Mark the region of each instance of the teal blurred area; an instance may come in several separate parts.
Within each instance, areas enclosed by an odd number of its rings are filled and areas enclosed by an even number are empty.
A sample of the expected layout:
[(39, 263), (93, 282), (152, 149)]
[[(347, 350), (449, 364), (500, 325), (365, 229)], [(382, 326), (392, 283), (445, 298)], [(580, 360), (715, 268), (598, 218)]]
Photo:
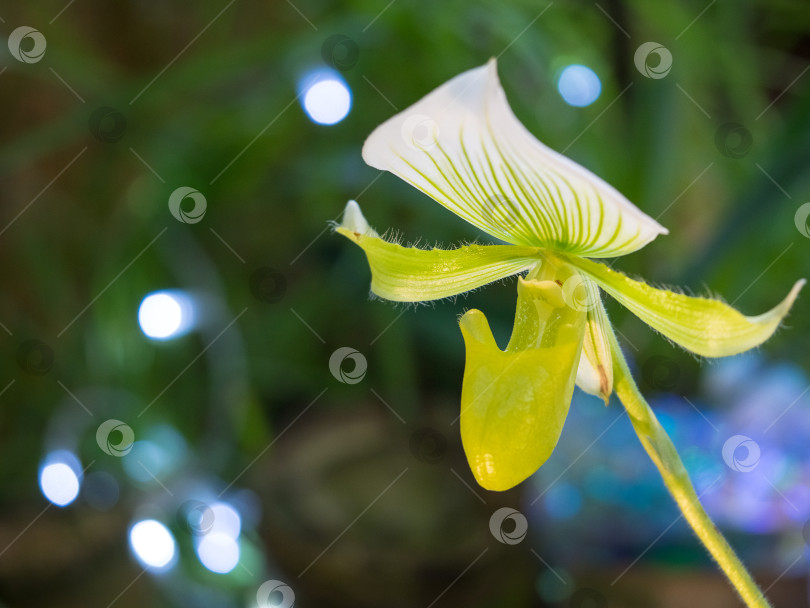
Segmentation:
[[(426, 246), (491, 240), (413, 188), (364, 164), (360, 147), (375, 126), (453, 76), (497, 56), (500, 77), (516, 115), (540, 140), (599, 174), (671, 231), (640, 251), (616, 261), (614, 268), (649, 281), (717, 295), (749, 315), (767, 311), (810, 267), (810, 10), (804, 2), (479, 1), (325, 0), (118, 2), (47, 0), (0, 5), (0, 264), (2, 268), (0, 418), (0, 606), (292, 606), (383, 606), (738, 606), (737, 600), (684, 524), (620, 410), (578, 392), (557, 451), (536, 476), (507, 494), (488, 493), (474, 483), (461, 450), (457, 418), (465, 353), (456, 318), (470, 307), (483, 309), (502, 344), (514, 318), (515, 279), (424, 307), (394, 304), (369, 297), (370, 276), (363, 252), (329, 229), (349, 199), (357, 199), (372, 226)], [(810, 539), (810, 349), (810, 311), (803, 293), (782, 329), (754, 354), (717, 363), (698, 360), (671, 345), (611, 300), (606, 303), (640, 380), (686, 461), (709, 510), (778, 607), (808, 606), (807, 563)], [(515, 543), (490, 531), (492, 513), (507, 506), (528, 520), (528, 533)], [(336, 84), (320, 107), (307, 93), (323, 76)], [(638, 59), (640, 46), (650, 41), (667, 51)]]

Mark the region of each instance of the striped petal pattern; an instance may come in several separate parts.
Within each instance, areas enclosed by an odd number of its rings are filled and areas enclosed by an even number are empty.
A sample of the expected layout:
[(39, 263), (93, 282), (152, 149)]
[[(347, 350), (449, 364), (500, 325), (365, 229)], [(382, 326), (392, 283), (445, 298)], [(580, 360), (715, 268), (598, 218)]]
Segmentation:
[(363, 158), (371, 166), (394, 173), (476, 227), (506, 242), (521, 245), (543, 247), (575, 255), (604, 258), (628, 254), (668, 231), (643, 213), (611, 186), (581, 166), (542, 144), (519, 122), (509, 106), (497, 75), (495, 59), (486, 65), (460, 74), (378, 127), (364, 143)]

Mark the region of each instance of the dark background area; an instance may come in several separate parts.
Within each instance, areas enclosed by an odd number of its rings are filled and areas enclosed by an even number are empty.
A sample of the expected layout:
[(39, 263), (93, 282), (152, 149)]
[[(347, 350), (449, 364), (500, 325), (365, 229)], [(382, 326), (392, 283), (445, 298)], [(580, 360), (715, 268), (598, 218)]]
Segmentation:
[[(396, 178), (365, 166), (359, 152), (372, 128), (448, 79), (497, 55), (501, 80), (516, 114), (538, 138), (599, 174), (671, 231), (641, 251), (616, 261), (615, 268), (655, 283), (719, 295), (747, 314), (760, 314), (778, 302), (797, 278), (810, 275), (810, 230), (800, 208), (810, 200), (810, 9), (805, 2), (524, 2), (373, 0), (45, 2), (0, 4), (0, 273), (0, 357), (0, 606), (257, 606), (257, 592), (268, 579), (286, 582), (299, 606), (423, 606), (720, 607), (741, 605), (679, 516), (620, 409), (578, 392), (556, 452), (535, 477), (505, 494), (488, 493), (475, 484), (462, 454), (457, 423), (464, 354), (456, 319), (467, 308), (481, 308), (502, 340), (509, 334), (515, 303), (514, 278), (452, 300), (414, 308), (369, 298), (369, 272), (362, 251), (328, 229), (349, 198), (358, 199), (372, 227), (399, 231), (405, 241), (449, 246), (484, 235)], [(804, 293), (781, 331), (755, 353), (721, 362), (700, 361), (671, 345), (610, 300), (607, 306), (647, 394), (681, 452), (707, 507), (777, 607), (808, 606), (807, 559), (810, 534), (809, 307)], [(241, 514), (240, 561), (228, 574), (212, 573), (197, 556), (209, 528), (187, 514), (208, 515), (216, 502), (225, 502)], [(138, 309), (147, 293), (180, 289), (197, 309), (195, 330), (171, 340), (151, 341), (139, 328)], [(349, 116), (331, 127), (313, 123), (302, 108), (301, 81), (317, 67), (331, 67), (346, 83), (353, 97)], [(162, 522), (175, 540), (175, 557), (166, 572), (144, 570), (128, 541), (133, 524), (146, 518)], [(80, 495), (65, 508), (49, 503), (40, 488), (40, 472), (56, 457), (83, 474)], [(602, 94), (587, 108), (567, 105), (556, 87), (561, 69), (584, 63), (601, 79)], [(637, 47), (648, 40), (660, 43), (673, 54), (672, 70), (663, 78), (645, 78), (633, 63)], [(515, 508), (528, 519), (528, 536), (515, 545), (498, 542), (488, 525), (499, 507)], [(183, 224), (168, 209), (170, 194), (184, 185), (202, 192), (207, 204), (202, 220)], [(37, 29), (48, 43), (44, 56), (29, 62), (16, 59), (4, 41), (21, 25)], [(358, 350), (368, 369), (360, 381), (346, 384), (329, 370), (330, 356), (342, 346)], [(754, 470), (738, 471), (722, 457), (723, 446), (737, 434), (753, 440), (761, 454)], [(98, 440), (99, 426), (118, 419), (135, 435), (132, 446), (122, 426)]]

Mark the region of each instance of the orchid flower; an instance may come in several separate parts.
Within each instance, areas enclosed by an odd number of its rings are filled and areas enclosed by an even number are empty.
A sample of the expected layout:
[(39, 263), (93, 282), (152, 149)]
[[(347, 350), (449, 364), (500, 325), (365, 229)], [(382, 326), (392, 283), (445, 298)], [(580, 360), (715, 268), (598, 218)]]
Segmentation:
[(452, 249), (406, 247), (382, 237), (370, 227), (355, 201), (349, 201), (337, 231), (364, 249), (372, 273), (371, 292), (384, 299), (400, 302), (422, 302), (455, 296), (517, 273), (517, 310), (512, 335), (504, 350), (497, 345), (483, 312), (469, 309), (459, 320), (466, 348), (466, 361), (461, 398), (460, 429), (463, 446), (474, 477), (486, 490), (507, 490), (533, 474), (550, 456), (561, 434), (575, 386), (606, 401), (614, 391), (623, 403), (642, 442), (691, 525), (750, 606), (768, 606), (765, 599), (701, 506), (676, 451), (633, 381), (600, 297), (602, 290), (676, 344), (702, 357), (720, 357), (740, 353), (761, 344), (774, 333), (793, 303), (805, 280), (798, 281), (783, 301), (764, 314), (748, 317), (717, 299), (692, 297), (639, 282), (591, 258), (613, 258), (637, 251), (667, 230), (593, 173), (541, 143), (516, 118), (508, 104), (493, 59), (485, 65), (460, 74), (378, 127), (365, 142), (362, 154), (367, 164), (399, 176), (469, 223), (506, 244), (471, 244)]

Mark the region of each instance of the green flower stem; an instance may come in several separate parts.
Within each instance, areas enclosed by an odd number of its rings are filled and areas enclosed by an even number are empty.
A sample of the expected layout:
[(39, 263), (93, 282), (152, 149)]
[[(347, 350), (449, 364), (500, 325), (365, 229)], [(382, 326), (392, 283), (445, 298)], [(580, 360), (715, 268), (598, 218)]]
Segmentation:
[(731, 547), (704, 510), (680, 458), (672, 442), (641, 393), (632, 377), (625, 359), (619, 347), (615, 334), (611, 328), (609, 332), (614, 370), (614, 390), (627, 411), (633, 426), (643, 446), (659, 470), (665, 484), (680, 508), (683, 515), (730, 581), (745, 603), (750, 608), (771, 608), (769, 603)]

